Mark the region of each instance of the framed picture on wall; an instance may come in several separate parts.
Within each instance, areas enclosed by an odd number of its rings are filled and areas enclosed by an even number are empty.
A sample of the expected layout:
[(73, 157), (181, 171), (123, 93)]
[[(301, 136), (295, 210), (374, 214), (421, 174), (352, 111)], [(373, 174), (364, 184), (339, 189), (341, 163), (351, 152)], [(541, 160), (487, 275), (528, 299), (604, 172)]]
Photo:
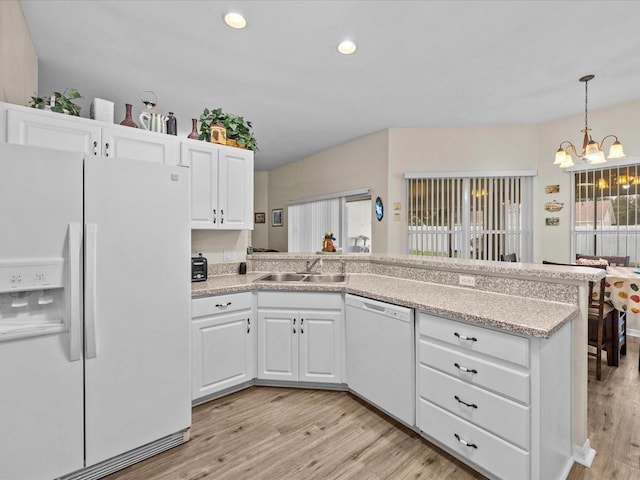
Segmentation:
[(276, 227), (277, 226), (283, 226), (282, 220), (282, 216), (283, 210), (281, 209), (273, 209), (272, 212), (272, 226)]
[(254, 223), (258, 224), (263, 223), (265, 223), (265, 213), (263, 212), (258, 212), (254, 213)]

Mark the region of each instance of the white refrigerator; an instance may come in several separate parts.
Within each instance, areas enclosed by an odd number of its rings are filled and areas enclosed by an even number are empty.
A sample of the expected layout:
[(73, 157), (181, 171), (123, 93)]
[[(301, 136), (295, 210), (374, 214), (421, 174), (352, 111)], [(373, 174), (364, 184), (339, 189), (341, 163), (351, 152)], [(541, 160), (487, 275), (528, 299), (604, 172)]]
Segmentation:
[(150, 162), (98, 157), (20, 145), (0, 144), (0, 480), (72, 478), (97, 478), (185, 441), (191, 421), (189, 353), (190, 279), (189, 170)]

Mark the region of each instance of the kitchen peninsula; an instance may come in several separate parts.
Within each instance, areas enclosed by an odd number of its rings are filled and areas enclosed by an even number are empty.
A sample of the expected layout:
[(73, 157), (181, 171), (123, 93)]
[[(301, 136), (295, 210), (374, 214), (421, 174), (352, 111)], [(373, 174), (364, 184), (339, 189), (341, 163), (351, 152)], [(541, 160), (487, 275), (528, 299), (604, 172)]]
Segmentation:
[[(346, 281), (337, 283), (269, 282), (259, 280), (267, 273), (304, 271), (308, 262), (320, 256), (311, 254), (261, 253), (247, 256), (247, 275), (230, 274), (231, 265), (211, 265), (209, 281), (191, 285), (193, 302), (207, 298), (221, 298), (220, 306), (227, 305), (234, 294), (253, 295), (254, 301), (246, 306), (259, 313), (247, 319), (250, 331), (255, 324), (260, 331), (269, 313), (282, 313), (281, 305), (301, 314), (291, 316), (293, 324), (304, 317), (304, 301), (322, 293), (333, 308), (345, 315), (344, 298), (351, 295), (408, 308), (415, 312), (415, 422), (410, 427), (485, 474), (500, 477), (523, 475), (527, 478), (563, 478), (574, 461), (590, 466), (594, 454), (586, 434), (587, 375), (586, 308), (589, 282), (599, 279), (605, 272), (586, 268), (405, 256), (359, 254), (322, 256), (322, 274), (346, 272)], [(521, 422), (524, 433), (502, 432), (490, 423), (486, 427), (479, 414), (450, 413), (454, 408), (435, 406), (439, 400), (432, 397), (433, 381), (460, 382), (460, 388), (472, 388), (499, 401), (498, 412), (511, 407)], [(446, 366), (439, 366), (437, 358), (451, 354), (461, 354), (466, 361), (477, 361), (489, 370), (510, 375), (494, 383), (469, 385), (477, 372), (459, 361), (451, 362), (458, 369), (446, 375)], [(430, 426), (451, 424), (454, 428), (467, 428), (465, 435), (485, 435), (488, 443), (480, 449), (464, 436)], [(487, 451), (511, 460), (498, 467), (481, 455)], [(326, 383), (332, 388), (350, 389), (347, 366), (343, 380)], [(483, 350), (477, 332), (489, 336), (490, 350)], [(280, 384), (262, 380), (259, 367), (252, 384)], [(481, 412), (473, 402), (463, 403), (456, 394), (456, 402), (469, 406), (472, 413)], [(522, 384), (521, 391), (509, 391), (504, 385)], [(342, 339), (340, 347), (343, 364), (347, 345)], [(336, 295), (343, 300), (340, 305), (332, 303)], [(566, 432), (555, 428), (556, 423), (565, 425)], [(273, 303), (271, 297), (290, 300)], [(344, 323), (335, 321), (338, 328), (344, 331)]]

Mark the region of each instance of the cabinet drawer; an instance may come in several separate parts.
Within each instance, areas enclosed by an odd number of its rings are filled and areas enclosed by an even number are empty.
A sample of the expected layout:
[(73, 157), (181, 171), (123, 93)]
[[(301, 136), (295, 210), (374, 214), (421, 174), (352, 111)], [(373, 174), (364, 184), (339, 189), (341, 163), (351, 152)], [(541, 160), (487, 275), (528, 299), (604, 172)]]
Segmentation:
[(419, 391), (420, 397), (509, 441), (526, 450), (529, 450), (530, 432), (530, 408), (511, 401), (502, 397), (449, 376), (424, 365), (420, 365), (418, 373)]
[(342, 310), (342, 294), (330, 292), (298, 292), (276, 291), (258, 291), (258, 307), (263, 308), (309, 309), (321, 309), (325, 310), (332, 309)]
[(421, 312), (419, 326), (420, 335), (430, 337), (456, 346), (467, 350), (493, 356), (525, 367), (529, 367), (529, 339), (515, 335), (496, 331), (491, 329), (435, 316)]
[(419, 342), (419, 359), (420, 363), (434, 368), (466, 382), (488, 389), (526, 404), (529, 404), (529, 373), (513, 369), (481, 358), (444, 347), (430, 342), (422, 337)]
[(240, 293), (199, 298), (192, 299), (192, 318), (223, 313), (238, 311), (252, 308), (253, 293), (249, 292)]
[[(419, 410), (420, 428), (431, 437), (458, 454), (460, 458), (474, 463), (499, 478), (506, 479), (525, 479), (530, 477), (530, 454), (480, 428), (445, 411), (427, 401), (419, 399)], [(476, 446), (467, 446), (463, 442)]]

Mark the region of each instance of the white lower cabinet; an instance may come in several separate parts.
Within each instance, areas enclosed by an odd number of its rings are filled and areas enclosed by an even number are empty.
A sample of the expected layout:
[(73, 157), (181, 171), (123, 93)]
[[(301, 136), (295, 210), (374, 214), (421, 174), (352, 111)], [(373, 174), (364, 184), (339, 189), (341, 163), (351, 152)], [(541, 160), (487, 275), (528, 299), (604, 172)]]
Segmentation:
[(253, 293), (246, 292), (234, 294), (192, 299), (192, 400), (197, 400), (253, 380), (255, 376), (255, 325), (253, 311)]
[(342, 383), (342, 295), (338, 293), (258, 292), (258, 379), (267, 380), (322, 383)]
[(571, 339), (570, 326), (566, 325), (549, 339), (521, 336), (439, 317), (422, 312), (419, 317), (417, 345), (417, 401), (416, 424), (424, 435), (470, 465), (493, 478), (546, 480), (565, 478), (572, 464), (571, 413)]

